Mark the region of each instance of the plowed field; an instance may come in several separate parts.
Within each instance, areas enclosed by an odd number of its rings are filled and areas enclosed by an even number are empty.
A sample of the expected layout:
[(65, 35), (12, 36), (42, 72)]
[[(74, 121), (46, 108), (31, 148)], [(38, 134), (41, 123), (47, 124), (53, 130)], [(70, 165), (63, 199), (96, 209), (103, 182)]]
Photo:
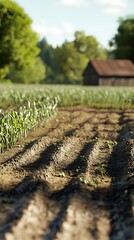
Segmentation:
[(83, 240), (130, 240), (134, 239), (134, 112), (131, 110), (124, 110), (92, 109), (82, 106), (59, 109), (56, 117), (43, 127), (39, 128), (30, 134), (26, 141), (22, 141), (16, 146), (0, 155), (0, 239), (11, 240)]

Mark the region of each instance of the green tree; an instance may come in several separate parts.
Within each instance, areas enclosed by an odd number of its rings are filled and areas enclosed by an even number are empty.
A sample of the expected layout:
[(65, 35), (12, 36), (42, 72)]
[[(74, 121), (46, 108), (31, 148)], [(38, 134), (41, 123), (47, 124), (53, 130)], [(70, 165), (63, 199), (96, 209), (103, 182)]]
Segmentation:
[(95, 37), (91, 36), (86, 36), (84, 32), (77, 31), (75, 34), (75, 37), (74, 41), (70, 42), (65, 42), (60, 46), (56, 48), (54, 48), (49, 44), (45, 38), (44, 38), (38, 42), (38, 46), (40, 49), (40, 53), (39, 55), (43, 61), (46, 65), (46, 77), (45, 82), (50, 83), (59, 83), (68, 84), (72, 83), (74, 84), (78, 84), (82, 83), (82, 75), (85, 68), (89, 60), (96, 58), (101, 59), (106, 59), (107, 57), (106, 51), (102, 47), (96, 39)]
[(11, 63), (15, 63), (16, 68), (22, 68), (31, 63), (37, 55), (39, 53), (39, 49), (37, 47), (37, 35), (32, 31), (31, 26), (32, 21), (29, 17), (20, 6), (16, 3), (10, 0), (0, 0), (0, 72), (4, 72), (3, 71), (2, 69), (7, 68)]
[(107, 57), (106, 51), (100, 44), (94, 36), (86, 36), (84, 32), (80, 31), (76, 31), (75, 34), (75, 38), (74, 43), (77, 50), (88, 58), (88, 60), (97, 59), (106, 59)]
[(134, 63), (134, 15), (123, 18), (120, 18), (119, 21), (119, 26), (117, 32), (114, 37), (110, 40), (109, 45), (112, 49), (111, 53), (113, 54), (114, 58), (119, 59), (129, 59), (133, 61)]
[(74, 42), (68, 42), (70, 43), (65, 42), (61, 47), (57, 47), (55, 51), (55, 70), (57, 77), (61, 83), (65, 83), (70, 84), (68, 83), (73, 83), (78, 84), (76, 83), (81, 83), (82, 79), (82, 73), (87, 63), (88, 59), (83, 55), (79, 52), (77, 50), (75, 47)]
[(52, 67), (54, 52), (54, 48), (49, 44), (45, 38), (41, 39), (38, 43), (38, 46), (40, 50), (40, 54), (39, 55), (43, 61), (46, 65)]
[(46, 74), (46, 68), (44, 64), (40, 58), (38, 57), (39, 58), (35, 58), (34, 62), (29, 66), (25, 67), (25, 68), (20, 70), (16, 69), (15, 65), (13, 65), (11, 66), (8, 74), (8, 78), (12, 80), (12, 82), (19, 83), (42, 83), (44, 81)]
[(55, 62), (54, 64), (54, 59), (55, 49), (49, 44), (45, 38), (41, 39), (38, 43), (38, 46), (40, 50), (40, 54), (39, 55), (43, 62), (45, 63), (46, 67), (46, 77), (45, 82), (49, 83), (53, 82), (55, 77), (54, 68)]
[(78, 30), (75, 34), (75, 38), (73, 42), (66, 42), (61, 46), (56, 48), (55, 51), (55, 67), (56, 79), (62, 83), (73, 83), (78, 84), (82, 83), (82, 79), (83, 77), (82, 75), (85, 68), (90, 59), (106, 59), (107, 57), (106, 51), (102, 48), (94, 36), (86, 36), (84, 32), (79, 32)]

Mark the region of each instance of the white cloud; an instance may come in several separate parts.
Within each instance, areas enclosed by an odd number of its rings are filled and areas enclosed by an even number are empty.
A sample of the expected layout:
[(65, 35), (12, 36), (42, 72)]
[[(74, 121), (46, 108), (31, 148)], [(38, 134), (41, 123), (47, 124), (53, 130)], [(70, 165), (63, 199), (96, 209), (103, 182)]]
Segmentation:
[(55, 26), (52, 26), (50, 27), (44, 24), (40, 23), (37, 23), (33, 24), (33, 29), (42, 37), (47, 35), (51, 36), (49, 35), (56, 36), (57, 36), (61, 34), (61, 29), (60, 31), (59, 27)]
[(59, 0), (59, 3), (66, 6), (70, 6), (83, 7), (88, 6), (90, 2), (90, 0)]
[(35, 23), (33, 23), (32, 28), (38, 33), (41, 38), (44, 37), (53, 45), (56, 46), (58, 42), (64, 42), (64, 40), (73, 36), (75, 31), (75, 29), (72, 23), (70, 22), (63, 22), (56, 26), (56, 25), (51, 26), (46, 23), (47, 22), (42, 21), (41, 22)]
[(122, 11), (122, 9), (114, 7), (106, 7), (104, 10), (105, 13), (109, 15), (117, 15), (121, 13)]
[(125, 0), (111, 0), (113, 1), (109, 0), (96, 0), (98, 3), (103, 4), (107, 6), (114, 6), (115, 8), (115, 6), (119, 7), (123, 7), (126, 6), (127, 1)]
[(69, 22), (65, 22), (61, 23), (61, 29), (63, 34), (67, 36), (68, 36), (73, 34), (75, 30), (73, 24)]
[(85, 7), (90, 5), (90, 4), (95, 2), (96, 3), (100, 5), (104, 8), (104, 12), (107, 14), (116, 15), (120, 14), (127, 6), (127, 4), (128, 0), (55, 0), (62, 5), (66, 6), (75, 7), (73, 6), (78, 7)]
[(99, 4), (103, 6), (104, 8), (104, 12), (108, 14), (114, 15), (119, 14), (127, 7), (127, 0), (95, 0), (97, 4)]

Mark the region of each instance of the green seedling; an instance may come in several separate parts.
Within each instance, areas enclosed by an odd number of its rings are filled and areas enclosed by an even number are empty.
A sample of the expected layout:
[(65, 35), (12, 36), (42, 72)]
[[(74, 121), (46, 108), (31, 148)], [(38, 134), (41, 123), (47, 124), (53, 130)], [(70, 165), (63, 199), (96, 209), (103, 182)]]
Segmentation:
[(95, 187), (98, 186), (99, 182), (97, 178), (93, 178), (90, 180), (87, 179), (81, 176), (79, 178), (80, 182), (86, 185)]
[(95, 183), (95, 186), (98, 186), (99, 182), (97, 178), (93, 178), (92, 181), (94, 185)]
[(90, 183), (91, 182), (87, 179), (81, 176), (82, 177), (79, 177), (80, 182), (85, 183), (83, 184), (89, 185)]
[(7, 197), (3, 197), (2, 202), (4, 203), (8, 203), (9, 202), (9, 198)]
[(110, 153), (112, 151), (113, 147), (114, 146), (118, 144), (116, 143), (118, 142), (114, 141), (107, 140), (105, 141), (107, 145), (110, 150)]
[(65, 177), (65, 173), (64, 172), (60, 172), (59, 175), (61, 177)]
[(98, 163), (95, 168), (99, 174), (103, 175), (107, 172), (106, 171), (107, 164), (103, 163)]
[(106, 169), (102, 168), (99, 169), (101, 175), (104, 175), (106, 173)]
[(58, 143), (57, 142), (53, 142), (53, 145), (56, 146), (57, 146)]
[(111, 152), (114, 146), (117, 145), (117, 142), (115, 141), (108, 140), (96, 137), (95, 139), (99, 141), (97, 142), (100, 142), (105, 143), (108, 147), (110, 151)]
[(79, 165), (75, 171), (78, 173), (80, 172), (80, 167)]

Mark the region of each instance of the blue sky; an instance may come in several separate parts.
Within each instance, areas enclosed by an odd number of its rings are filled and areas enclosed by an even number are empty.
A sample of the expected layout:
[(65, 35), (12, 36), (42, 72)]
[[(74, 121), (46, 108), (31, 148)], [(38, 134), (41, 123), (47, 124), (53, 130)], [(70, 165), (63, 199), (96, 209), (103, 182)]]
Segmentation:
[(13, 0), (25, 9), (25, 12), (31, 17), (33, 21), (32, 28), (37, 31), (40, 37), (46, 37), (49, 43), (54, 46), (62, 44), (66, 40), (70, 41), (73, 40), (74, 32), (77, 31), (84, 31), (87, 35), (91, 35), (95, 36), (100, 43), (105, 47), (109, 46), (108, 45), (108, 41), (113, 37), (117, 30), (119, 17), (124, 17), (130, 14), (134, 14), (134, 0), (36, 0), (32, 1), (24, 0)]

